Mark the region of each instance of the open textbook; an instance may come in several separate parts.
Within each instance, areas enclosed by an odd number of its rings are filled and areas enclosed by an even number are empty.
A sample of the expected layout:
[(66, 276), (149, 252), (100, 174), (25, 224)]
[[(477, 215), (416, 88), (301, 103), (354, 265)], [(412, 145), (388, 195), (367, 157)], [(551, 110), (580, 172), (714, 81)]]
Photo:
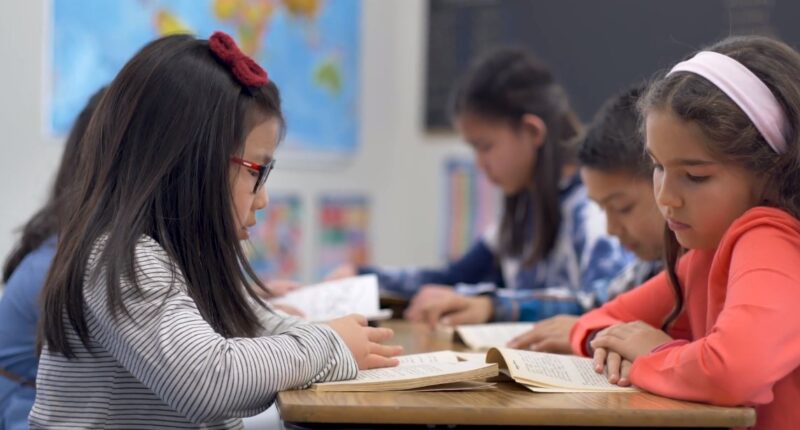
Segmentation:
[(377, 277), (373, 275), (363, 275), (306, 286), (290, 292), (285, 295), (271, 300), (272, 303), (289, 305), (303, 312), (307, 319), (314, 321), (323, 321), (338, 318), (349, 314), (356, 313), (366, 316), (368, 320), (377, 320), (391, 318), (391, 311), (387, 309), (381, 310), (379, 306), (379, 290)]
[[(409, 355), (399, 357), (400, 363), (397, 367), (360, 371), (355, 380), (313, 384), (312, 389), (319, 391), (389, 391), (415, 389), (469, 381), (483, 380), (497, 376), (499, 368), (509, 377), (534, 392), (553, 393), (578, 392), (634, 392), (639, 390), (631, 387), (621, 387), (609, 383), (605, 375), (594, 372), (591, 358), (553, 354), (502, 348), (493, 348), (484, 354), (447, 351)], [(460, 389), (471, 389), (467, 386)]]
[(534, 323), (513, 322), (507, 323), (473, 324), (456, 326), (455, 333), (468, 348), (475, 350), (487, 350), (494, 347), (499, 348), (505, 347), (510, 340), (534, 327)]
[(592, 359), (584, 357), (546, 353), (505, 348), (493, 348), (487, 352), (486, 361), (498, 364), (503, 371), (515, 381), (535, 392), (551, 392), (555, 393), (576, 392), (634, 392), (639, 390), (632, 387), (623, 387), (607, 382), (607, 375), (595, 373)]
[(468, 385), (453, 386), (449, 384), (486, 379), (499, 375), (497, 364), (480, 361), (461, 361), (453, 351), (440, 351), (438, 352), (408, 355), (398, 357), (400, 363), (397, 367), (365, 370), (359, 372), (355, 379), (347, 381), (320, 383), (313, 384), (312, 389), (318, 391), (390, 391), (416, 389), (426, 387), (440, 386), (444, 390), (455, 388), (471, 389), (476, 387)]

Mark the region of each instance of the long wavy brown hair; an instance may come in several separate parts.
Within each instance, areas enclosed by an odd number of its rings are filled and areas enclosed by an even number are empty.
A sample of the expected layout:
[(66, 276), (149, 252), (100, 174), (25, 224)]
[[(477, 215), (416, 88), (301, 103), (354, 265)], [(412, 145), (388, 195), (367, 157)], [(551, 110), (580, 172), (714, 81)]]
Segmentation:
[[(532, 265), (549, 254), (554, 246), (561, 221), (560, 184), (563, 167), (576, 161), (577, 143), (582, 131), (580, 121), (570, 106), (566, 91), (555, 79), (550, 69), (524, 50), (516, 49), (503, 49), (492, 52), (478, 61), (458, 85), (453, 98), (453, 116), (469, 113), (485, 118), (504, 121), (516, 128), (521, 127), (523, 115), (530, 114), (538, 116), (546, 125), (545, 141), (538, 150), (538, 156), (532, 172), (533, 179), (527, 188), (517, 194), (505, 196), (500, 231), (500, 254), (524, 258), (527, 265)], [(533, 232), (531, 236), (531, 223), (533, 219)], [(534, 244), (529, 243), (532, 235)]]
[[(800, 54), (784, 43), (767, 37), (747, 36), (728, 38), (706, 49), (726, 55), (740, 62), (764, 82), (778, 100), (789, 121), (786, 153), (780, 154), (773, 151), (748, 117), (728, 96), (707, 80), (693, 73), (678, 72), (653, 82), (639, 104), (643, 119), (652, 110), (670, 111), (683, 121), (696, 123), (711, 142), (706, 150), (720, 161), (739, 165), (766, 179), (768, 194), (763, 196), (762, 204), (783, 209), (796, 217), (800, 216), (800, 137), (798, 133), (800, 126)], [(679, 258), (684, 253), (673, 232), (665, 227), (665, 266), (676, 297), (676, 306), (664, 321), (663, 328), (667, 329), (683, 310), (684, 295), (676, 270)]]

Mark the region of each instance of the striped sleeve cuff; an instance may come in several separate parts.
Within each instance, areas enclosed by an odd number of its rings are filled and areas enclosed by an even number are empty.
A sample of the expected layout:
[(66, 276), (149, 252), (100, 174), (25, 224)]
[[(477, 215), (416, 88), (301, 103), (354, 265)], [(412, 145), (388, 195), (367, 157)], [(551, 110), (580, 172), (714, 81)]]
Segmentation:
[(358, 373), (358, 367), (355, 359), (344, 341), (335, 330), (323, 324), (309, 324), (302, 327), (308, 329), (316, 337), (327, 340), (330, 348), (327, 361), (320, 371), (312, 377), (310, 381), (301, 388), (307, 388), (313, 384), (319, 382), (333, 382), (354, 379)]

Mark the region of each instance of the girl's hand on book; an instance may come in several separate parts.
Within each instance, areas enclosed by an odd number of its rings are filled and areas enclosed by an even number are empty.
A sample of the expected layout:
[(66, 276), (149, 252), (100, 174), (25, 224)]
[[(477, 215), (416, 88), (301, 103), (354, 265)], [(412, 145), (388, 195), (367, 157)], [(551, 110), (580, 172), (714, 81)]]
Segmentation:
[(631, 361), (625, 359), (619, 354), (601, 347), (594, 349), (594, 356), (593, 358), (595, 371), (598, 373), (606, 373), (609, 383), (621, 386), (630, 386), (629, 374), (632, 365)]
[(391, 358), (402, 353), (402, 347), (397, 345), (384, 345), (380, 344), (393, 336), (393, 330), (386, 328), (368, 327), (366, 318), (361, 315), (353, 314), (330, 321), (326, 323), (340, 335), (350, 350), (358, 365), (359, 370), (396, 366), (399, 361), (395, 358)]
[(255, 287), (256, 294), (263, 299), (268, 300), (274, 298), (283, 296), (290, 292), (302, 287), (304, 285), (292, 280), (269, 280), (271, 281), (264, 281), (265, 289)]
[(619, 324), (609, 327), (599, 332), (595, 338), (590, 343), (591, 347), (595, 349), (600, 348), (608, 349), (617, 353), (627, 360), (632, 362), (640, 356), (648, 354), (655, 348), (660, 345), (673, 339), (661, 330), (653, 327), (648, 324), (641, 321), (634, 322)]
[(277, 279), (266, 282), (266, 287), (269, 294), (266, 298), (283, 296), (290, 292), (300, 288), (304, 286), (298, 282), (291, 280), (281, 279)]
[(509, 347), (519, 349), (528, 349), (534, 351), (556, 353), (571, 354), (572, 352), (569, 340), (569, 334), (572, 328), (578, 320), (578, 316), (568, 315), (559, 315), (537, 322), (534, 328), (512, 339), (508, 344)]
[(407, 308), (404, 312), (404, 319), (414, 322), (424, 322), (424, 314), (425, 308), (431, 304), (445, 299), (456, 294), (452, 287), (446, 285), (428, 284), (421, 287), (417, 294), (412, 298)]
[(451, 326), (466, 324), (471, 324), (486, 323), (492, 319), (494, 308), (491, 298), (484, 296), (465, 296), (454, 293), (442, 299), (432, 303), (425, 307), (423, 311), (423, 318), (432, 329), (441, 324)]
[[(266, 288), (265, 290), (257, 289), (256, 292), (260, 297), (267, 300), (283, 296), (290, 292), (300, 288), (304, 285), (292, 280), (277, 279), (279, 280), (271, 280), (265, 283)], [(272, 303), (271, 306), (275, 309), (279, 310), (291, 316), (305, 318), (304, 313), (295, 307), (285, 304), (280, 304)]]
[(282, 312), (290, 316), (301, 318), (306, 318), (305, 314), (300, 310), (290, 305), (272, 303), (271, 306), (274, 309)]
[(358, 269), (355, 265), (347, 263), (349, 264), (344, 264), (336, 268), (325, 276), (324, 281), (332, 281), (346, 278), (356, 276), (358, 275)]

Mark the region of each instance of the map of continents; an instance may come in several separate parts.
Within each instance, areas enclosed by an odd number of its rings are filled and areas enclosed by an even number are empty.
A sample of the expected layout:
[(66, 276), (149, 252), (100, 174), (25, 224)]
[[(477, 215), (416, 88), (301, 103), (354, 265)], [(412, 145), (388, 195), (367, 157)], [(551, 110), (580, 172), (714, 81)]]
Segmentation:
[(215, 29), (227, 32), (237, 40), (241, 48), (266, 68), (281, 90), (289, 129), (284, 150), (300, 154), (352, 155), (358, 147), (358, 109), (360, 1), (355, 0), (138, 0), (52, 0), (52, 52), (49, 79), (49, 131), (56, 135), (64, 135), (91, 94), (103, 85), (111, 81), (127, 60), (149, 41), (167, 34), (190, 33), (206, 39)]

